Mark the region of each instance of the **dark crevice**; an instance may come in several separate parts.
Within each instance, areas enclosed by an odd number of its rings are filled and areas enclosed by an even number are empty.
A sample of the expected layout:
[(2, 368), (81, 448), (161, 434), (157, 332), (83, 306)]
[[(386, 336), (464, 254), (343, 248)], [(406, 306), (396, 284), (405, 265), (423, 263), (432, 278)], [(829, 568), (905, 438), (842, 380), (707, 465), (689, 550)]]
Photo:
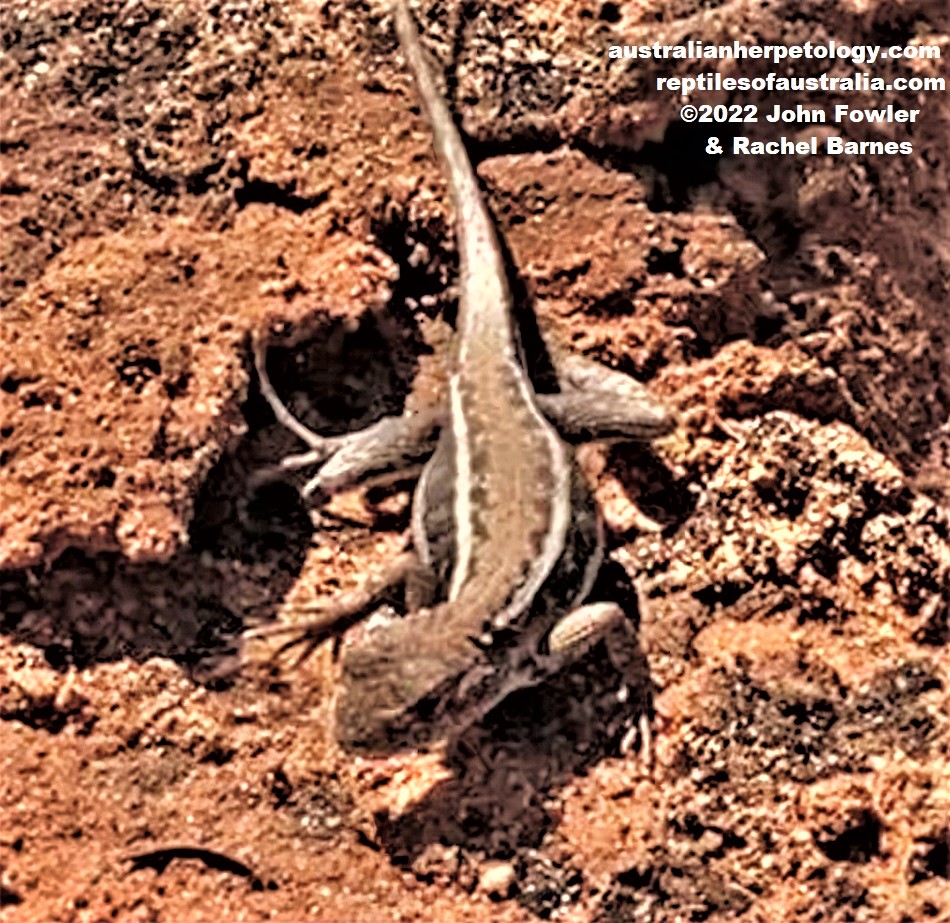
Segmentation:
[(755, 584), (751, 582), (722, 581), (708, 586), (693, 593), (694, 598), (711, 609), (718, 606), (724, 608), (733, 605), (747, 593), (752, 590)]
[[(361, 429), (385, 415), (400, 412), (410, 388), (419, 354), (424, 350), (418, 331), (407, 317), (397, 317), (393, 325), (368, 313), (361, 316), (357, 330), (351, 332), (343, 321), (329, 322), (311, 336), (288, 347), (275, 344), (267, 350), (267, 369), (272, 385), (297, 419), (322, 435), (336, 435)], [(268, 406), (255, 392), (250, 410), (256, 422), (272, 419)], [(294, 451), (303, 449), (298, 443)]]
[(647, 255), (646, 266), (647, 272), (654, 275), (669, 274), (678, 279), (685, 278), (686, 274), (682, 261), (682, 256), (686, 243), (685, 239), (675, 239), (677, 249), (673, 251), (662, 251), (655, 247), (651, 248)]
[(924, 838), (917, 841), (915, 852), (910, 861), (908, 869), (908, 880), (911, 885), (934, 878), (950, 879), (950, 830), (944, 832), (942, 836)]
[[(689, 208), (694, 190), (716, 181), (722, 155), (705, 153), (709, 137), (708, 126), (685, 124), (677, 121), (670, 123), (661, 142), (646, 141), (638, 151), (609, 145), (595, 145), (577, 138), (571, 144), (591, 160), (614, 172), (627, 173), (633, 172), (645, 179), (652, 175), (654, 181), (646, 203), (653, 212), (680, 212)], [(732, 141), (730, 130), (724, 126), (715, 126), (719, 131), (720, 146), (727, 151)]]
[(520, 131), (516, 134), (495, 138), (481, 139), (465, 134), (459, 125), (459, 130), (473, 163), (476, 167), (484, 161), (498, 157), (513, 157), (552, 153), (563, 146), (563, 140), (555, 131), (534, 127)]
[(935, 607), (925, 622), (914, 634), (913, 640), (917, 643), (935, 647), (942, 647), (947, 645), (950, 640), (950, 604), (945, 600), (938, 600)]
[[(446, 284), (457, 275), (458, 259), (454, 247), (447, 247), (446, 242), (452, 237), (452, 230), (435, 217), (425, 224), (410, 220), (407, 214), (393, 202), (387, 202), (385, 208), (371, 219), (371, 231), (375, 244), (393, 261), (399, 272), (393, 285), (388, 310), (395, 315), (405, 315), (407, 302), (411, 300), (433, 316), (441, 314), (451, 321), (453, 312), (445, 302)], [(422, 248), (429, 255), (429, 259), (416, 259), (417, 248)]]
[(828, 831), (819, 832), (815, 837), (818, 848), (832, 861), (861, 863), (869, 861), (880, 853), (880, 839), (882, 828), (881, 820), (870, 809), (864, 809), (852, 818), (852, 823), (843, 831), (839, 833)]
[(0, 883), (0, 908), (6, 907), (10, 907), (21, 904), (24, 901), (22, 895), (12, 887), (4, 883)]
[(35, 730), (42, 730), (55, 735), (62, 731), (70, 721), (71, 715), (61, 710), (52, 702), (30, 704), (30, 706), (7, 711), (0, 715), (0, 720), (17, 722)]
[(304, 196), (296, 193), (296, 180), (284, 185), (260, 179), (246, 181), (235, 189), (234, 196), (237, 207), (244, 208), (251, 203), (264, 204), (271, 204), (290, 211), (298, 215), (321, 205), (327, 201), (329, 192), (322, 192), (312, 196)]

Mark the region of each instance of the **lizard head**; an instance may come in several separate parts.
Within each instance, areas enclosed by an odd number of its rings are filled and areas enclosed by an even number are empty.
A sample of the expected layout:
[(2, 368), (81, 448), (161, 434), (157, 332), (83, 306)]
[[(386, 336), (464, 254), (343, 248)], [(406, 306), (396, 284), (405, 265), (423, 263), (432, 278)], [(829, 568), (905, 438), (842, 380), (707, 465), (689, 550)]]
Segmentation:
[(344, 647), (342, 685), (335, 705), (336, 737), (344, 749), (370, 755), (386, 755), (409, 749), (420, 750), (432, 749), (444, 741), (452, 729), (439, 717), (460, 675), (480, 653), (469, 644), (459, 644), (458, 639), (441, 637), (434, 627), (439, 621), (431, 611), (424, 616), (420, 613), (396, 619), (370, 630), (355, 642)]

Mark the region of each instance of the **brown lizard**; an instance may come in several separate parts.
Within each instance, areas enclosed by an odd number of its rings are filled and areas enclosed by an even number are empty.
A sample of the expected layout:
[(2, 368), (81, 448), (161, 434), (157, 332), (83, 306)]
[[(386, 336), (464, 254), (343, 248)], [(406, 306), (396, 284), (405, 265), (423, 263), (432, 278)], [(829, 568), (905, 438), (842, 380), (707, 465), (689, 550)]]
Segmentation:
[[(405, 2), (392, 5), (396, 30), (433, 133), (435, 151), (446, 175), (455, 212), (460, 268), (460, 298), (449, 373), (447, 406), (385, 419), (359, 432), (327, 439), (312, 432), (291, 416), (267, 379), (264, 346), (256, 342), (255, 353), (262, 391), (281, 421), (311, 446), (309, 452), (282, 460), (277, 471), (319, 462), (321, 467), (304, 492), (325, 495), (421, 461), (430, 453), (412, 498), (411, 548), (358, 591), (328, 604), (315, 619), (288, 628), (310, 645), (375, 610), (375, 615), (342, 646), (342, 683), (336, 708), (337, 736), (343, 746), (381, 753), (440, 744), (485, 714), (514, 689), (538, 682), (625, 620), (617, 603), (582, 604), (602, 563), (604, 546), (601, 521), (567, 438), (648, 440), (672, 431), (675, 417), (635, 380), (577, 355), (555, 361), (559, 391), (538, 395), (520, 361), (512, 298), (502, 249), (461, 136), (442, 95)], [(381, 609), (383, 597), (399, 583), (406, 585), (406, 614)]]

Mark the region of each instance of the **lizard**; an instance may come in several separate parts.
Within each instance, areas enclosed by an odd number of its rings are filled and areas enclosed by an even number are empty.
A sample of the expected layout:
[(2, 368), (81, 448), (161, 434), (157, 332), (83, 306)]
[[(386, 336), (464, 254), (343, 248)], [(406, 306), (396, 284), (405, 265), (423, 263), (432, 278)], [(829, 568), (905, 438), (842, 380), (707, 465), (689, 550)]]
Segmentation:
[[(254, 636), (289, 631), (310, 647), (365, 618), (341, 645), (342, 677), (335, 709), (336, 738), (344, 748), (373, 754), (439, 747), (483, 716), (515, 689), (538, 683), (627, 621), (617, 602), (584, 602), (603, 561), (605, 544), (602, 520), (576, 461), (572, 443), (583, 439), (648, 441), (673, 431), (677, 418), (637, 380), (580, 356), (559, 357), (555, 364), (558, 391), (538, 394), (522, 363), (512, 295), (501, 243), (464, 143), (404, 0), (395, 0), (392, 13), (399, 44), (413, 76), (453, 204), (459, 265), (459, 298), (449, 366), (447, 398), (431, 409), (386, 417), (360, 431), (330, 438), (312, 432), (292, 415), (268, 379), (264, 341), (254, 338), (254, 358), (262, 393), (280, 421), (310, 446), (307, 452), (285, 458), (261, 476), (314, 464), (321, 466), (302, 491), (313, 499), (421, 465), (411, 504), (411, 546), (357, 590), (326, 603), (315, 618), (289, 626), (271, 626), (251, 632)], [(382, 605), (399, 585), (405, 587), (405, 614)]]

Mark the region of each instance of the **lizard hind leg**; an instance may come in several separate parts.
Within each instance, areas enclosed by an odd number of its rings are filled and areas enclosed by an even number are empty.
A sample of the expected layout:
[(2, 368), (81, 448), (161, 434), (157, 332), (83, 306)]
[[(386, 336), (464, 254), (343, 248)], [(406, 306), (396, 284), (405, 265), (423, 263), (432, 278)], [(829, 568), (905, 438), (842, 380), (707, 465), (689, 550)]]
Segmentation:
[(290, 471), (319, 466), (319, 471), (307, 481), (302, 490), (305, 499), (317, 500), (357, 485), (385, 484), (405, 477), (417, 470), (433, 450), (441, 419), (441, 410), (434, 406), (423, 406), (413, 411), (408, 410), (400, 415), (387, 416), (360, 430), (341, 435), (325, 437), (312, 431), (294, 416), (275, 390), (266, 369), (266, 349), (260, 337), (254, 337), (252, 345), (255, 365), (261, 392), (279, 423), (310, 447), (307, 451), (286, 456), (276, 463), (255, 471), (248, 483), (255, 488), (281, 477)]
[(677, 416), (642, 383), (630, 376), (583, 356), (568, 355), (558, 357), (554, 363), (560, 390), (557, 394), (537, 394), (538, 405), (567, 441), (631, 441), (646, 442), (670, 434), (677, 426)]
[(266, 364), (267, 349), (263, 339), (259, 334), (253, 334), (252, 339), (252, 349), (255, 368), (261, 393), (270, 407), (278, 422), (294, 434), (312, 450), (304, 455), (313, 457), (313, 463), (322, 460), (332, 452), (335, 440), (331, 437), (324, 437), (314, 432), (296, 418), (277, 393), (270, 379)]

